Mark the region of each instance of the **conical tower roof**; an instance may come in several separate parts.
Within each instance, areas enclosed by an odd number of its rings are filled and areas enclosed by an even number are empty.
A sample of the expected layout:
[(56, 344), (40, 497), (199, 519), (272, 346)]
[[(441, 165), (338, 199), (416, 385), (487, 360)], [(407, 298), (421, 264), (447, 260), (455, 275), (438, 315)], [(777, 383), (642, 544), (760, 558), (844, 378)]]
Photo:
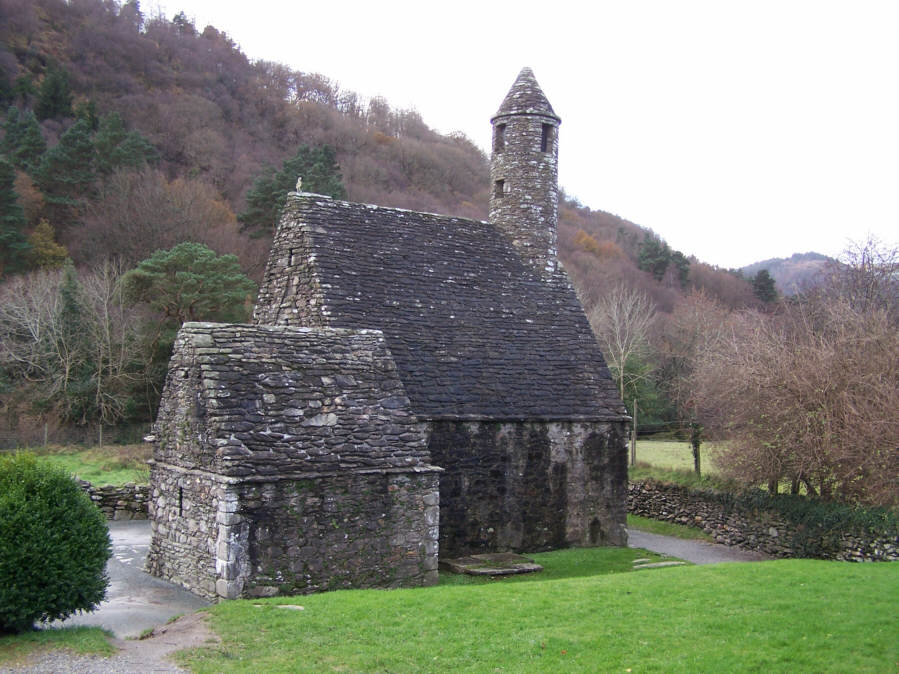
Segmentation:
[(548, 116), (560, 121), (536, 80), (532, 71), (529, 67), (524, 67), (520, 72), (493, 119), (500, 116), (520, 114), (536, 114)]

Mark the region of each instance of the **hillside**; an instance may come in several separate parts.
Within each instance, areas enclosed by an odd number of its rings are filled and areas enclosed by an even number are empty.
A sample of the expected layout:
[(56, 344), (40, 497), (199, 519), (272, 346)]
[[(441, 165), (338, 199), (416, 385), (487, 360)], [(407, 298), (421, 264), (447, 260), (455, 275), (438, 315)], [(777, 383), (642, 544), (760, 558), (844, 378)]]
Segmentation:
[(746, 278), (750, 278), (763, 269), (767, 269), (775, 281), (780, 292), (785, 295), (793, 295), (814, 282), (832, 259), (827, 256), (813, 252), (797, 253), (788, 258), (772, 258), (744, 267), (740, 270)]
[[(62, 0), (0, 0), (0, 105), (34, 110), (48, 77), (58, 70), (68, 75), (73, 112), (43, 119), (39, 129), (51, 148), (74, 123), (79, 110), (92, 109), (100, 116), (118, 112), (128, 130), (139, 132), (158, 152), (159, 160), (154, 169), (133, 179), (116, 173), (92, 186), (77, 217), (49, 221), (78, 264), (92, 264), (104, 257), (124, 254), (129, 263), (186, 238), (199, 240), (222, 252), (235, 252), (251, 277), (260, 278), (268, 245), (267, 238), (253, 240), (240, 231), (234, 216), (244, 210), (246, 193), (267, 166), (276, 168), (302, 146), (334, 148), (349, 200), (484, 219), (487, 213), (488, 158), (465, 136), (438, 134), (415, 111), (394, 109), (383, 99), (363, 100), (354, 92), (341, 89), (323, 75), (295, 70), (280, 64), (250, 60), (226, 34), (209, 25), (200, 30), (181, 14), (170, 20), (145, 17), (134, 0), (121, 4), (96, 0), (67, 3)], [(750, 287), (736, 276), (664, 247), (661, 266), (650, 272), (640, 250), (658, 241), (652, 233), (621, 217), (589, 209), (567, 199), (560, 211), (560, 254), (587, 305), (617, 281), (644, 289), (664, 313), (686, 292), (699, 287), (733, 308), (754, 303)], [(47, 213), (27, 176), (17, 177), (31, 228)], [(141, 202), (170, 203), (173, 214), (191, 206), (191, 217), (160, 222), (159, 208), (137, 208)], [(142, 224), (136, 239), (133, 224)]]

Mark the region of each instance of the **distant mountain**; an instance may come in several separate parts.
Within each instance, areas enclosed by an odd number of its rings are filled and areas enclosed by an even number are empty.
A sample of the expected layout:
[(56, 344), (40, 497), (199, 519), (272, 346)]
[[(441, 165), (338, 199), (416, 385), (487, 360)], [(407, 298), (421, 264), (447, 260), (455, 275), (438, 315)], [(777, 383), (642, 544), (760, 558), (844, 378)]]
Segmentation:
[(753, 278), (761, 269), (767, 269), (775, 281), (779, 291), (785, 295), (793, 295), (806, 286), (812, 285), (828, 263), (834, 261), (830, 257), (814, 252), (796, 253), (788, 258), (773, 258), (755, 263), (739, 269), (745, 278)]

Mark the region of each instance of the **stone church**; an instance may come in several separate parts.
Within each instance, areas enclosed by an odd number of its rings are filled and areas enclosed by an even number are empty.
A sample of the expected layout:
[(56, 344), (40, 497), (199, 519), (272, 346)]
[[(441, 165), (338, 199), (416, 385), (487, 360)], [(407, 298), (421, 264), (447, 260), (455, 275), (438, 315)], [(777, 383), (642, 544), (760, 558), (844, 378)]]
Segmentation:
[(278, 227), (251, 325), (186, 323), (178, 335), (156, 426), (156, 445), (151, 469), (153, 538), (147, 564), (150, 571), (211, 599), (298, 593), (340, 588), (424, 585), (436, 582), (437, 557), (502, 550), (535, 551), (566, 546), (625, 545), (626, 445), (628, 418), (581, 307), (556, 254), (558, 130), (561, 122), (528, 68), (524, 68), (492, 119), (491, 195), (488, 222), (346, 202), (304, 192), (291, 193)]

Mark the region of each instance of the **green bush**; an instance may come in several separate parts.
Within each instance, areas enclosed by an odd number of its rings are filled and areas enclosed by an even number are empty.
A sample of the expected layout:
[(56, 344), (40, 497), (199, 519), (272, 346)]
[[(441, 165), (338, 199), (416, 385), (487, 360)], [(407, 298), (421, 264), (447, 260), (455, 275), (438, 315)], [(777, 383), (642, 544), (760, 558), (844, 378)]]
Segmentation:
[(54, 467), (38, 463), (33, 456), (26, 454), (0, 457), (0, 632), (20, 632), (31, 628), (35, 622), (65, 618), (79, 610), (93, 610), (104, 597), (108, 581), (105, 568), (111, 553), (111, 545), (104, 516), (67, 473)]

